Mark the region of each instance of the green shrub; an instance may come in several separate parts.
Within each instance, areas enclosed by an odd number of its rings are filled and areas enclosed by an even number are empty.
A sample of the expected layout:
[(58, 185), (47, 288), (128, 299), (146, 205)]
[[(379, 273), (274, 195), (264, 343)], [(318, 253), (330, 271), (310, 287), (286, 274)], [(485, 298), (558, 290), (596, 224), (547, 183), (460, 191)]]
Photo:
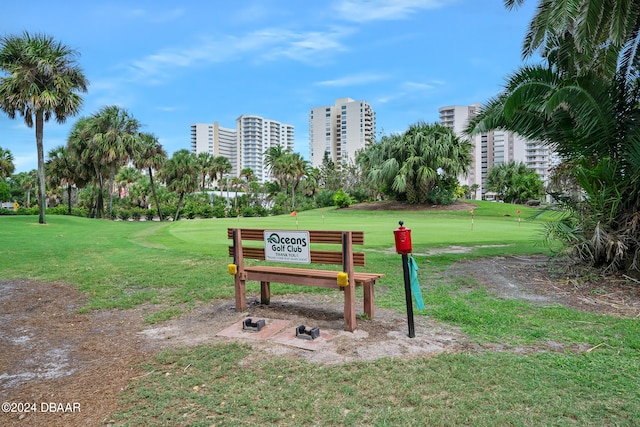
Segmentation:
[(335, 192), (323, 189), (316, 194), (315, 201), (318, 207), (325, 207), (334, 206), (334, 193)]
[(350, 206), (352, 202), (351, 198), (345, 193), (341, 190), (338, 190), (334, 195), (334, 204), (339, 208), (345, 208)]
[(121, 219), (122, 221), (126, 221), (130, 218), (131, 214), (132, 213), (128, 210), (122, 209), (117, 212), (117, 217)]
[(142, 209), (137, 207), (131, 209), (131, 218), (135, 221), (139, 221), (142, 215)]
[(280, 215), (284, 213), (284, 208), (279, 204), (274, 204), (270, 211), (271, 215)]
[(145, 211), (145, 217), (147, 221), (152, 221), (154, 218), (156, 214), (156, 211), (152, 209), (148, 209), (146, 210)]

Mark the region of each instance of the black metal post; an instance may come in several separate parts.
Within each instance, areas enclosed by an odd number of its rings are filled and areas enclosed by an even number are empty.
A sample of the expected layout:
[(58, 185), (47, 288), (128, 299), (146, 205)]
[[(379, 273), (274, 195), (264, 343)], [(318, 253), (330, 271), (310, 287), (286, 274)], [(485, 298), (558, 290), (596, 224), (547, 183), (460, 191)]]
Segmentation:
[(408, 261), (408, 254), (402, 254), (402, 258), (404, 278), (405, 291), (407, 311), (408, 325), (409, 334), (407, 335), (411, 338), (415, 338), (414, 320), (412, 302), (412, 295), (410, 285), (410, 277)]

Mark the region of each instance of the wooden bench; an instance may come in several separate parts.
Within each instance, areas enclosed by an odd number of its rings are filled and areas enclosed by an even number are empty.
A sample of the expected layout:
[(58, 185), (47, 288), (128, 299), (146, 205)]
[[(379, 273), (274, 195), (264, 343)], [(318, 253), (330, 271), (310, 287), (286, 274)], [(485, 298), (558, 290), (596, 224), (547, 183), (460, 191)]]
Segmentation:
[[(266, 261), (264, 246), (243, 246), (243, 241), (265, 241), (264, 229), (252, 229), (228, 228), (228, 238), (234, 242), (229, 248), (229, 256), (233, 257), (235, 268), (235, 297), (236, 311), (246, 311), (246, 280), (260, 281), (261, 287), (261, 304), (270, 304), (270, 282), (342, 289), (344, 293), (344, 314), (345, 330), (352, 331), (356, 330), (355, 286), (363, 286), (364, 296), (364, 311), (370, 318), (374, 318), (374, 285), (377, 279), (384, 277), (384, 274), (356, 272), (353, 267), (365, 267), (365, 252), (353, 252), (353, 245), (364, 245), (364, 235), (363, 231), (334, 231), (308, 230), (310, 244), (341, 244), (341, 250), (310, 249), (310, 264), (333, 264), (342, 266), (342, 271), (263, 265), (245, 266), (244, 260), (248, 258)], [(339, 276), (341, 281), (347, 283), (338, 284)], [(346, 273), (347, 278), (339, 273)]]

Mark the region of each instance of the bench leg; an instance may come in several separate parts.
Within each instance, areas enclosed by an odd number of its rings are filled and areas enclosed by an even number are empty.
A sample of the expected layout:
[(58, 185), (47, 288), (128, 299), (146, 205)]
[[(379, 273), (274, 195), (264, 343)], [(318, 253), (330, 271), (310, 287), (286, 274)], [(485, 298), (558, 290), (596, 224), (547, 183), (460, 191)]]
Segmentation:
[(357, 328), (356, 321), (355, 293), (355, 283), (348, 286), (344, 287), (344, 313), (345, 331), (353, 332)]
[(270, 282), (265, 282), (261, 281), (261, 304), (268, 305), (270, 304)]
[(375, 282), (367, 282), (363, 284), (364, 292), (364, 310), (370, 319), (374, 319), (374, 286)]
[(240, 279), (236, 274), (235, 283), (235, 303), (236, 311), (246, 311), (246, 287), (245, 285), (246, 281)]

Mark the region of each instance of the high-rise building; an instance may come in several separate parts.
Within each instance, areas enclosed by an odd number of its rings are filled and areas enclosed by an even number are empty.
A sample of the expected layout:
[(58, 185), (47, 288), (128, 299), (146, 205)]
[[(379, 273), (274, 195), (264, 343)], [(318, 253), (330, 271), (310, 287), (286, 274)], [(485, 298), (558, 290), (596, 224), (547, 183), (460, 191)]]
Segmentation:
[(335, 105), (311, 108), (309, 122), (310, 154), (310, 162), (312, 166), (317, 167), (321, 165), (326, 154), (338, 167), (342, 164), (355, 160), (356, 152), (375, 141), (375, 113), (367, 101), (356, 101), (350, 98), (340, 98), (335, 100)]
[(214, 156), (224, 156), (229, 160), (233, 168), (231, 174), (235, 176), (239, 173), (237, 157), (237, 133), (235, 129), (221, 127), (217, 121), (212, 124), (207, 124), (199, 123), (191, 125), (191, 146), (192, 152), (196, 153), (207, 152)]
[[(475, 184), (479, 186), (475, 196), (476, 200), (484, 198), (487, 193), (486, 180), (488, 172), (492, 167), (513, 161), (523, 163), (536, 172), (546, 184), (548, 180), (550, 168), (555, 164), (555, 156), (553, 150), (538, 141), (530, 141), (513, 132), (501, 130), (495, 130), (490, 132), (474, 135), (471, 139), (473, 150), (472, 161), (467, 175), (459, 178), (461, 184), (471, 186)], [(450, 127), (457, 135), (461, 135), (471, 118), (475, 116), (478, 112), (480, 105), (476, 104), (468, 106), (449, 106), (440, 108), (439, 111), (441, 124)]]
[(253, 170), (256, 177), (260, 182), (264, 182), (270, 179), (270, 172), (266, 166), (264, 161), (265, 157), (265, 151), (274, 146), (280, 146), (285, 150), (293, 150), (294, 146), (294, 126), (252, 115), (241, 115), (236, 121), (237, 126), (238, 144), (238, 149), (240, 169), (249, 168)]
[(252, 115), (241, 115), (236, 121), (236, 129), (220, 127), (218, 121), (211, 124), (196, 123), (191, 125), (191, 148), (194, 153), (208, 152), (214, 156), (224, 156), (229, 160), (232, 166), (231, 176), (238, 176), (243, 168), (252, 168), (255, 177), (262, 183), (270, 179), (269, 172), (264, 166), (264, 154), (267, 149), (273, 146), (280, 145), (286, 150), (294, 150), (294, 126)]

